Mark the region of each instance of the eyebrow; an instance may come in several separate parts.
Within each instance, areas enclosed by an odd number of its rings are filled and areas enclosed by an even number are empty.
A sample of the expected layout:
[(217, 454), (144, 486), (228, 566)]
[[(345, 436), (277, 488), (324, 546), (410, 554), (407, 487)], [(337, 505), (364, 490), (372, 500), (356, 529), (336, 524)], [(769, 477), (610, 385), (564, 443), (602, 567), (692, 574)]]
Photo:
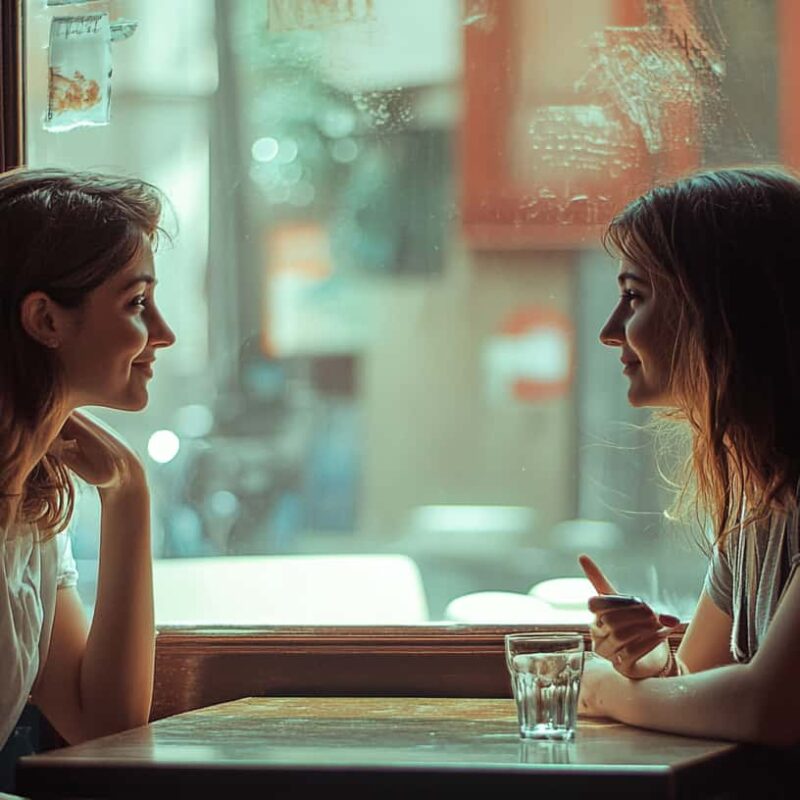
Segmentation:
[(633, 273), (629, 272), (622, 272), (617, 277), (618, 283), (621, 284), (628, 280), (636, 282), (647, 285), (648, 281), (641, 277)]
[(120, 290), (120, 292), (126, 292), (138, 283), (145, 283), (151, 285), (155, 285), (157, 282), (155, 278), (148, 273), (142, 273), (130, 279)]

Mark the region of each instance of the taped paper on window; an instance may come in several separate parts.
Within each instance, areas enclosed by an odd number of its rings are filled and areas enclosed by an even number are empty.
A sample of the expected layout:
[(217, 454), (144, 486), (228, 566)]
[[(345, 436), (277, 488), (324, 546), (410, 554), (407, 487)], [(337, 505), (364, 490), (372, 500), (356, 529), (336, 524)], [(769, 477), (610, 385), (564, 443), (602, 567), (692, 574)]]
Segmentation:
[(269, 0), (268, 11), (268, 23), (271, 34), (295, 30), (323, 29), (332, 26), (346, 23), (371, 21), (374, 17), (374, 0)]
[(81, 126), (104, 125), (110, 122), (111, 54), (111, 32), (107, 13), (68, 17), (57, 17), (52, 20), (50, 32), (48, 105), (44, 122), (44, 129), (52, 131), (65, 131)]

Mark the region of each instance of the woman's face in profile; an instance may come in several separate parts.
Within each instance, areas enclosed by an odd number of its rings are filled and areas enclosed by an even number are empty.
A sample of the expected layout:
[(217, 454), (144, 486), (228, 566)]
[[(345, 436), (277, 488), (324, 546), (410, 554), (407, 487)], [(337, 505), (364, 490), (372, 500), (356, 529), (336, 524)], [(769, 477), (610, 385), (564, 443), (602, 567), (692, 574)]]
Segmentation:
[(648, 271), (642, 267), (623, 259), (617, 277), (620, 294), (620, 299), (600, 332), (600, 341), (607, 346), (619, 347), (623, 370), (629, 381), (628, 400), (632, 406), (675, 406), (675, 401), (670, 383), (671, 366), (675, 343), (674, 314), (667, 297), (656, 291)]
[(175, 341), (174, 335), (157, 308), (154, 297), (155, 275), (152, 250), (149, 243), (143, 243), (139, 253), (124, 267), (87, 295), (79, 309), (67, 312), (71, 317), (67, 335), (58, 350), (66, 381), (69, 403), (73, 407), (92, 405), (128, 410), (139, 410), (148, 402), (148, 382), (153, 377), (154, 362), (157, 350), (170, 345)]

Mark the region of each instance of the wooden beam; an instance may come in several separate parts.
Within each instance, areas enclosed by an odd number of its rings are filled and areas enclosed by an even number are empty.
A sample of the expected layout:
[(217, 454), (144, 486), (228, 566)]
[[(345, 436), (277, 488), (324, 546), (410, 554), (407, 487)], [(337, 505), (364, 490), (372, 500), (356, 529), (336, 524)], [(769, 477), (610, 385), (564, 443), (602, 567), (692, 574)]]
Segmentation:
[(22, 79), (23, 72), (22, 53), (22, 0), (0, 0), (0, 172), (23, 164), (24, 151), (23, 142), (23, 102)]

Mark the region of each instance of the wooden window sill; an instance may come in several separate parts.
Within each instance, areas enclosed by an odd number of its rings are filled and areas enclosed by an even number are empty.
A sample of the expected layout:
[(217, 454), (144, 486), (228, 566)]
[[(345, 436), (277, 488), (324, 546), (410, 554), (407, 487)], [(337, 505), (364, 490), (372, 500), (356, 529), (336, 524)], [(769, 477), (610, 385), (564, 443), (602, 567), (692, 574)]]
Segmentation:
[[(504, 634), (518, 631), (580, 632), (590, 648), (587, 625), (491, 626), (444, 625), (405, 627), (332, 627), (198, 628), (160, 627), (157, 639), (154, 699), (151, 720), (247, 696), (364, 696), (511, 697), (504, 657)], [(673, 650), (678, 645), (685, 629), (683, 625), (669, 638)]]

